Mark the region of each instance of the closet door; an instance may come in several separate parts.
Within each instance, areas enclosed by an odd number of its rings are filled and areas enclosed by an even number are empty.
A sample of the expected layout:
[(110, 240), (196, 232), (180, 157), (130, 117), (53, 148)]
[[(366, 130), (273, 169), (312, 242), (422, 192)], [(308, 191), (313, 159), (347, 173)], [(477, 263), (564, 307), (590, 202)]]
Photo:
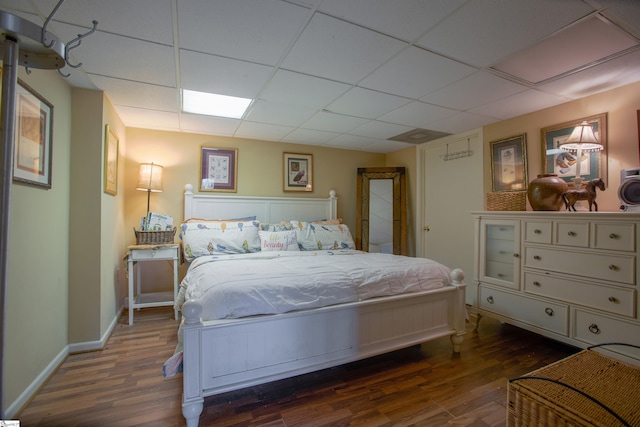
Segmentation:
[[(474, 224), (470, 211), (484, 210), (483, 169), (483, 153), (480, 129), (472, 132), (450, 136), (422, 144), (418, 149), (418, 170), (417, 211), (418, 256), (433, 259), (451, 267), (462, 268), (465, 272), (467, 304), (473, 304), (477, 293), (473, 283), (474, 271)], [(454, 153), (461, 153), (456, 159)], [(464, 155), (468, 151), (470, 155)]]

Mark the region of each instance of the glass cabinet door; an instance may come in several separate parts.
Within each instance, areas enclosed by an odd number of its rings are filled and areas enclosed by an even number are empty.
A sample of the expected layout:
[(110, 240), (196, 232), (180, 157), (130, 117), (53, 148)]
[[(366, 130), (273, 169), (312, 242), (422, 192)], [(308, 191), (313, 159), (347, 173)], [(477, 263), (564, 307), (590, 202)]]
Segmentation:
[(482, 282), (508, 287), (515, 289), (519, 289), (520, 253), (519, 255), (520, 239), (520, 225), (519, 221), (500, 220), (483, 220), (481, 228), (480, 278)]

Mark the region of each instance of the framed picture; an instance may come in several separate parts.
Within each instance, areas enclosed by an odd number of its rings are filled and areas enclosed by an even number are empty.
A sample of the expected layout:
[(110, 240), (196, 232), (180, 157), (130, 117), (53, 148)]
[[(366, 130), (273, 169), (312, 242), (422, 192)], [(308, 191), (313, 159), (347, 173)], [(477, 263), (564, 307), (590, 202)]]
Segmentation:
[(569, 183), (576, 177), (576, 155), (559, 148), (561, 143), (565, 141), (571, 134), (574, 128), (583, 121), (587, 121), (593, 128), (594, 133), (598, 141), (604, 148), (602, 151), (583, 153), (580, 165), (580, 175), (586, 181), (602, 177), (607, 182), (607, 113), (596, 115), (567, 122), (541, 129), (543, 173), (556, 174), (561, 178)]
[(490, 143), (491, 153), (491, 164), (492, 186), (492, 191), (525, 191), (527, 184), (526, 134), (521, 134), (507, 138), (493, 141)]
[(237, 149), (201, 147), (200, 177), (199, 184), (199, 190), (206, 192), (214, 191), (237, 192)]
[(118, 162), (118, 151), (119, 139), (115, 133), (108, 124), (105, 127), (104, 165), (104, 192), (113, 195), (117, 195), (117, 184)]
[(52, 175), (52, 144), (53, 122), (53, 105), (22, 81), (19, 78), (16, 87), (16, 114), (13, 181), (50, 189), (52, 185), (51, 179)]
[(283, 153), (284, 165), (284, 185), (283, 189), (285, 192), (290, 191), (313, 191), (313, 167), (312, 156), (311, 154), (289, 153)]

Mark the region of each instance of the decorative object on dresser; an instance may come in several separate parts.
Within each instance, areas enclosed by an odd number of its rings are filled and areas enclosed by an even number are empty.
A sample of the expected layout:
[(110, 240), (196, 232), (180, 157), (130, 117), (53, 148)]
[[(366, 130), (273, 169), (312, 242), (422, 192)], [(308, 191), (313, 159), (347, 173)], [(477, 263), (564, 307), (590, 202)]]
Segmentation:
[(607, 169), (607, 112), (596, 115), (541, 129), (542, 167), (543, 173), (552, 173), (569, 183), (573, 183), (575, 189), (581, 189), (582, 180), (591, 180), (599, 177), (608, 180)]
[(569, 190), (562, 195), (566, 209), (576, 211), (575, 205), (577, 201), (582, 200), (588, 201), (589, 211), (592, 211), (592, 208), (595, 208), (595, 211), (598, 211), (598, 206), (596, 200), (596, 190), (605, 191), (605, 184), (601, 177), (588, 182), (585, 187), (585, 189), (577, 190)]
[(542, 174), (530, 182), (527, 189), (527, 194), (530, 205), (534, 211), (559, 211), (563, 205), (563, 195), (569, 188), (567, 183), (555, 174)]
[(490, 142), (491, 152), (492, 191), (522, 191), (526, 189), (527, 181), (526, 133)]
[[(477, 233), (475, 280), (478, 286), (477, 316), (487, 315), (512, 324), (581, 348), (607, 342), (622, 342), (640, 346), (639, 281), (637, 273), (640, 269), (640, 214), (616, 212), (579, 212), (569, 216), (564, 212), (472, 212)], [(640, 353), (636, 348), (616, 348), (602, 350), (616, 357), (639, 361)]]
[(640, 168), (633, 168), (629, 169), (625, 169), (621, 170), (620, 184), (618, 190), (618, 197), (621, 203), (620, 208), (621, 211), (632, 212), (640, 212)]

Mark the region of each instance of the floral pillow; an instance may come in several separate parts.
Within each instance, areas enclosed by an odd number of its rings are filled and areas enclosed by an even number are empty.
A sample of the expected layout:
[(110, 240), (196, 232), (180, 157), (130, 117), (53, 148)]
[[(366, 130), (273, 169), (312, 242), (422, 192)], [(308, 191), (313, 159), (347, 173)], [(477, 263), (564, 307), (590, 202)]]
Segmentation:
[(272, 232), (259, 230), (259, 234), (261, 242), (261, 251), (299, 251), (296, 232), (292, 230)]
[(258, 252), (260, 251), (259, 221), (230, 221), (191, 221), (181, 224), (181, 238), (183, 242), (185, 258), (188, 262), (200, 256), (218, 253), (228, 254)]

